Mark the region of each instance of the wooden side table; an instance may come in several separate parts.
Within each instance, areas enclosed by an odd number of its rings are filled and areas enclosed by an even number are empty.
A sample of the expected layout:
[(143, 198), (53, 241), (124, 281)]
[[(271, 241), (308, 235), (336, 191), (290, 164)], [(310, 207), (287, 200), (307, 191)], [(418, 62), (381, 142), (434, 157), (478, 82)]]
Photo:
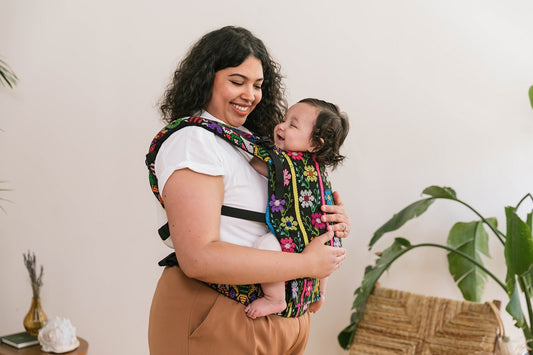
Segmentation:
[[(17, 349), (6, 344), (0, 343), (0, 355), (53, 355), (56, 353), (42, 352), (40, 345), (37, 345), (21, 349)], [(87, 355), (88, 349), (88, 342), (78, 336), (78, 340), (80, 341), (80, 346), (76, 349), (70, 352), (63, 353), (60, 355)]]

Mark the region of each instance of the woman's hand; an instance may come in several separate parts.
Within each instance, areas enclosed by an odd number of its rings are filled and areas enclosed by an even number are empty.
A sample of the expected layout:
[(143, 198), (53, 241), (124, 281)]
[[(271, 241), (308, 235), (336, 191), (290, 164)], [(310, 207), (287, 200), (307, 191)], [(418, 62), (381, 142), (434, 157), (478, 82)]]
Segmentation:
[(309, 260), (305, 263), (311, 268), (308, 277), (322, 279), (328, 276), (340, 267), (346, 256), (346, 250), (342, 248), (325, 245), (334, 235), (332, 231), (329, 231), (313, 239), (305, 248), (302, 253)]
[(351, 225), (350, 220), (346, 212), (343, 204), (337, 191), (333, 192), (334, 205), (322, 205), (321, 210), (327, 214), (322, 216), (322, 221), (325, 222), (333, 223), (328, 226), (328, 230), (333, 231), (337, 237), (342, 238), (346, 238), (349, 234), (351, 229)]

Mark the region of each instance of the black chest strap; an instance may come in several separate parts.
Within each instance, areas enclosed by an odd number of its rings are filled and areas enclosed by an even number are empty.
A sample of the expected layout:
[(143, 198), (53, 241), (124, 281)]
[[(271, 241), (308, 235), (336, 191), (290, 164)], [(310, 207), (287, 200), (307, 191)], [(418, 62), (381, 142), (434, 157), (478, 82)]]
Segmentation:
[[(221, 209), (221, 214), (230, 217), (238, 218), (246, 220), (258, 222), (265, 223), (265, 214), (259, 212), (248, 210), (231, 207), (223, 205)], [(169, 238), (170, 236), (169, 226), (167, 222), (163, 226), (158, 229), (158, 233), (163, 241)]]

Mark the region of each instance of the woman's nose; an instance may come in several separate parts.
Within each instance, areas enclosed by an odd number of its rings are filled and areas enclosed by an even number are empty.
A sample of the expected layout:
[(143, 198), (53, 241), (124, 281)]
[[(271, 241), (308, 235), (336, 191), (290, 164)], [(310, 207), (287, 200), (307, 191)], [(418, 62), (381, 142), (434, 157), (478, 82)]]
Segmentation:
[(255, 100), (254, 89), (252, 85), (244, 85), (243, 87), (243, 91), (241, 95), (243, 99), (253, 102)]

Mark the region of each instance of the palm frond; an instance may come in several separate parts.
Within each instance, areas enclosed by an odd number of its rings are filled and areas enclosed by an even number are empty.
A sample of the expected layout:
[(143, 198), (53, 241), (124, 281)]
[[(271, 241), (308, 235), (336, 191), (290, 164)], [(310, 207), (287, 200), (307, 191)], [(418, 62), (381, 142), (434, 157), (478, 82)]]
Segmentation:
[(0, 81), (5, 87), (6, 85), (12, 88), (17, 84), (18, 78), (6, 62), (0, 59)]

